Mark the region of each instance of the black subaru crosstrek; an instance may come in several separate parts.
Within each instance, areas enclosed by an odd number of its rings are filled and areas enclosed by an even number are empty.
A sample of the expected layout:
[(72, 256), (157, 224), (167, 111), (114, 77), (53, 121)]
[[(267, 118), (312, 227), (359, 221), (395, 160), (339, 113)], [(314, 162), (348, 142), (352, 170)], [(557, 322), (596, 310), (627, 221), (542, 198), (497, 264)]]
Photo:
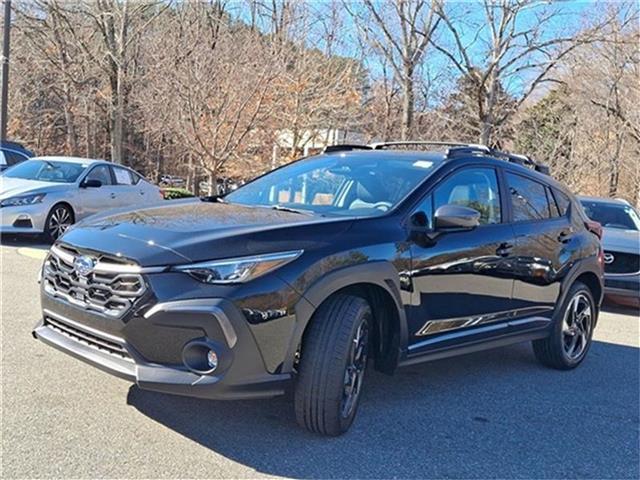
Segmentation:
[(213, 399), (243, 399), (276, 396), (292, 386), (297, 422), (315, 432), (334, 436), (346, 432), (356, 415), (367, 364), (391, 374), (397, 367), (530, 340), (536, 356), (545, 366), (569, 370), (582, 362), (589, 349), (603, 293), (603, 262), (597, 226), (587, 218), (573, 195), (530, 159), (481, 146), (449, 144), (441, 153), (394, 148), (400, 142), (365, 146), (338, 146), (272, 171), (222, 198), (174, 201), (141, 210), (113, 211), (77, 224), (52, 247), (43, 267), (41, 278), (42, 319), (33, 332), (38, 339), (106, 371), (136, 383), (142, 389)]

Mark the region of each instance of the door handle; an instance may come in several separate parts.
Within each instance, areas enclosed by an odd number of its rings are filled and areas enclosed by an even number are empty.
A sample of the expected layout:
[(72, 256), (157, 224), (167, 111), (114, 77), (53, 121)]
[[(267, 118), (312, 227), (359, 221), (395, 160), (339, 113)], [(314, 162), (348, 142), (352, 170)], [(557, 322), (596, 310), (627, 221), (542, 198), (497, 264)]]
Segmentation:
[(513, 248), (514, 245), (510, 243), (504, 242), (500, 244), (496, 250), (496, 254), (503, 257), (508, 256)]
[(116, 194), (115, 193), (111, 193), (110, 196), (113, 200), (114, 199), (116, 198)]
[(571, 240), (572, 236), (572, 230), (564, 230), (558, 235), (557, 240), (562, 243), (567, 243)]

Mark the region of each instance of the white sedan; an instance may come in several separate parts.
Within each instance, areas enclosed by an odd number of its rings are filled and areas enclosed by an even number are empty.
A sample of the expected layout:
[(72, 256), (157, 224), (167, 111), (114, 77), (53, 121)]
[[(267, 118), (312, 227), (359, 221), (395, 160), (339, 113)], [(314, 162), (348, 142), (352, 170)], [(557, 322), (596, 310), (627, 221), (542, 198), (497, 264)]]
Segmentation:
[(0, 175), (0, 233), (29, 233), (42, 234), (48, 242), (53, 242), (74, 223), (90, 215), (109, 209), (128, 206), (146, 206), (163, 200), (160, 189), (129, 168), (102, 160), (67, 157), (36, 157), (9, 168)]

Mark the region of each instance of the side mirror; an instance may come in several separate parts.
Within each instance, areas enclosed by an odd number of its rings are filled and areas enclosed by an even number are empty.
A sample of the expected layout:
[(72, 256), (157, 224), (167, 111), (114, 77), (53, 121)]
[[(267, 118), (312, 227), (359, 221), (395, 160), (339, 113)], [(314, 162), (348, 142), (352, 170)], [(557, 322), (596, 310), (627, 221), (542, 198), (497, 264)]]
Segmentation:
[(471, 208), (458, 205), (449, 204), (441, 206), (437, 209), (434, 216), (435, 220), (435, 230), (441, 230), (462, 229), (466, 230), (475, 228), (479, 225), (480, 217), (480, 212)]
[(83, 181), (81, 185), (79, 185), (83, 188), (98, 188), (102, 186), (102, 182), (100, 180), (94, 179), (88, 179), (84, 181)]

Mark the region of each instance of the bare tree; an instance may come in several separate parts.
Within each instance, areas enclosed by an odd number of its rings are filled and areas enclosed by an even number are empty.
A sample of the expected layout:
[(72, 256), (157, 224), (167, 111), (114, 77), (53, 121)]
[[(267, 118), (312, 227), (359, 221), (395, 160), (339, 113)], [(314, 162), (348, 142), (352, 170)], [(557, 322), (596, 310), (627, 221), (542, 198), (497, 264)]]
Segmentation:
[[(576, 27), (573, 32), (565, 27), (569, 23), (578, 24), (579, 17), (562, 13), (560, 6), (537, 0), (514, 1), (510, 0), (483, 0), (483, 18), (470, 10), (477, 4), (454, 4), (438, 1), (437, 14), (444, 24), (448, 36), (440, 42), (432, 42), (436, 49), (446, 56), (458, 71), (473, 84), (474, 92), (472, 100), (476, 117), (480, 124), (479, 141), (484, 144), (492, 144), (495, 129), (507, 121), (520, 106), (544, 83), (557, 81), (552, 74), (561, 61), (579, 46), (592, 42), (599, 38), (600, 25), (580, 30)], [(510, 87), (518, 90), (517, 101), (513, 108), (497, 115), (499, 91)], [(558, 20), (565, 17), (562, 28), (558, 28)]]
[(439, 18), (435, 14), (435, 0), (404, 0), (388, 1), (364, 0), (362, 8), (358, 8), (359, 4), (352, 5), (345, 3), (347, 9), (355, 20), (366, 41), (387, 60), (392, 67), (401, 87), (402, 98), (401, 138), (408, 139), (412, 132), (415, 103), (415, 76), (439, 23)]
[(173, 105), (181, 138), (186, 148), (192, 151), (199, 166), (207, 172), (209, 179), (209, 194), (215, 194), (217, 179), (227, 163), (238, 158), (242, 151), (250, 147), (253, 135), (258, 133), (258, 126), (268, 120), (273, 104), (269, 102), (275, 71), (271, 66), (277, 63), (278, 52), (260, 33), (245, 27), (233, 25), (223, 2), (216, 2), (210, 5), (196, 3), (181, 5), (175, 13), (175, 23), (170, 30), (175, 34), (171, 44), (182, 46), (174, 62), (172, 74), (164, 78), (171, 83), (174, 92)]
[(81, 4), (80, 13), (86, 15), (93, 20), (95, 26), (100, 34), (101, 42), (95, 42), (90, 46), (83, 42), (86, 50), (101, 67), (109, 80), (110, 92), (109, 124), (111, 160), (117, 163), (123, 163), (124, 122), (129, 95), (136, 77), (132, 72), (136, 67), (139, 51), (139, 43), (147, 28), (170, 6), (172, 2), (162, 2), (158, 0), (149, 0), (132, 2), (128, 0), (96, 0), (92, 2)]

